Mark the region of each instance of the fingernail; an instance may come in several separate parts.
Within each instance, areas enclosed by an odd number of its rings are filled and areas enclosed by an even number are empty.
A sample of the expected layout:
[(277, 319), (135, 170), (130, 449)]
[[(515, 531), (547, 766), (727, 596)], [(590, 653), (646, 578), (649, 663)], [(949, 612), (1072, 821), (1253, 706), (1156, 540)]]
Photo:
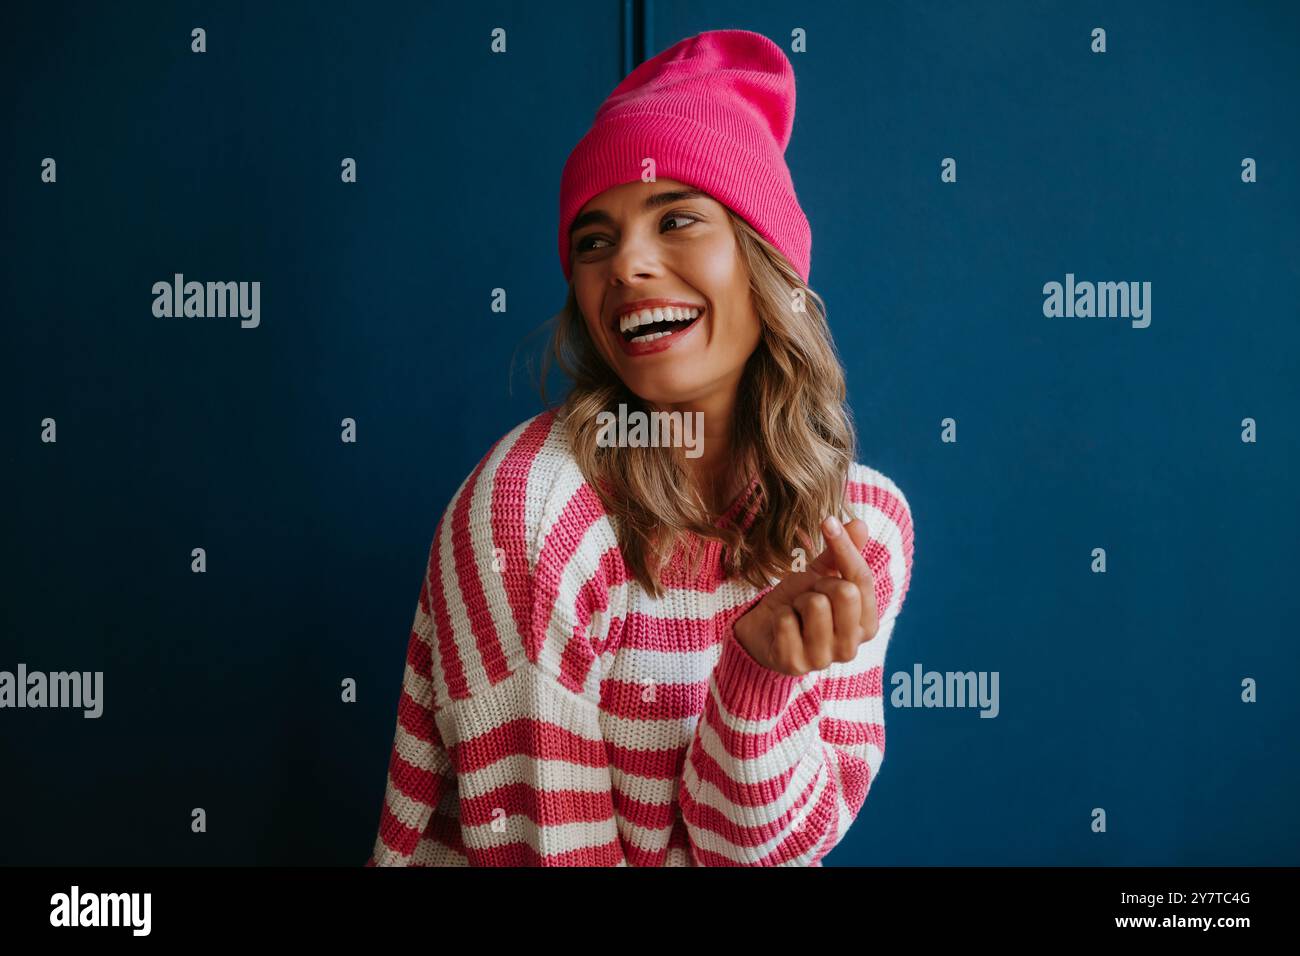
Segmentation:
[(823, 529), (827, 537), (832, 538), (838, 537), (842, 532), (842, 526), (837, 518), (832, 515), (826, 518), (823, 523)]

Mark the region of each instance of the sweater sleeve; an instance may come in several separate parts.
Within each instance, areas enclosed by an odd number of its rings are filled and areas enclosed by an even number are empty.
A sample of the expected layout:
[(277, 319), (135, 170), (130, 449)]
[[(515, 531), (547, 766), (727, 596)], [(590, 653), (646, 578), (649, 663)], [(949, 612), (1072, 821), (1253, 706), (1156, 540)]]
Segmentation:
[(436, 721), (432, 689), (433, 616), (430, 601), (430, 574), (437, 566), (437, 546), (443, 530), (440, 522), (422, 585), (408, 642), (397, 708), (396, 730), (390, 755), (378, 835), (366, 866), (396, 866), (464, 865), (465, 859), (459, 848), (455, 808), (447, 806), (447, 798), (456, 796), (454, 773)]
[[(687, 752), (679, 798), (695, 862), (707, 866), (816, 866), (839, 843), (858, 814), (883, 761), (885, 743), (883, 681), (885, 654), (910, 581), (913, 551), (911, 511), (899, 488), (880, 473), (857, 464), (850, 469), (847, 497), (849, 512), (867, 523), (871, 538), (861, 551), (875, 575), (879, 627), (875, 638), (862, 644), (855, 659), (798, 677), (780, 674), (757, 663), (737, 641), (730, 625), (710, 680), (708, 698)], [(742, 614), (766, 594), (769, 588), (739, 610)]]
[(598, 500), (571, 467), (555, 467), (546, 420), (534, 420), (504, 438), (464, 482), (439, 523), (411, 638), (380, 828), (369, 863), (378, 865), (552, 866), (626, 864), (615, 821), (610, 767), (600, 725), (598, 648), (606, 642), (620, 612), (610, 602), (616, 540)]

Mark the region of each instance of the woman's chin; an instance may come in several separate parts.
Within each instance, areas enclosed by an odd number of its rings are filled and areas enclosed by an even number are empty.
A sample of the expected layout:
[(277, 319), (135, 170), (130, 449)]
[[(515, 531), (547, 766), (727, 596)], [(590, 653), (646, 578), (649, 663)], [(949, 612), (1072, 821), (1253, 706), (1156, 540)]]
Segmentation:
[(625, 385), (636, 395), (645, 402), (660, 405), (666, 405), (688, 401), (699, 396), (702, 392), (701, 383), (677, 374), (658, 374), (631, 375), (624, 378)]

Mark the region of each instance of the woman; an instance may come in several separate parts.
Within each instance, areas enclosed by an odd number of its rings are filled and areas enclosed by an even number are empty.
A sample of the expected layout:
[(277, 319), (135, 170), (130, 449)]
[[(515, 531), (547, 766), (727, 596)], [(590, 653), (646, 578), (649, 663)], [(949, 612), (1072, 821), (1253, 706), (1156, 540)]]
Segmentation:
[[(435, 533), (410, 639), (378, 838), (367, 865), (818, 865), (852, 824), (884, 759), (882, 672), (886, 647), (910, 580), (913, 538), (909, 505), (893, 481), (856, 461), (844, 382), (819, 297), (807, 285), (811, 237), (783, 158), (793, 122), (794, 74), (782, 50), (759, 34), (728, 29), (690, 37), (637, 68), (613, 91), (567, 162), (562, 179), (559, 251), (570, 294), (556, 324), (552, 352), (575, 383), (564, 403), (521, 424), (497, 442), (458, 489)], [(626, 424), (638, 415), (681, 426), (652, 443)]]

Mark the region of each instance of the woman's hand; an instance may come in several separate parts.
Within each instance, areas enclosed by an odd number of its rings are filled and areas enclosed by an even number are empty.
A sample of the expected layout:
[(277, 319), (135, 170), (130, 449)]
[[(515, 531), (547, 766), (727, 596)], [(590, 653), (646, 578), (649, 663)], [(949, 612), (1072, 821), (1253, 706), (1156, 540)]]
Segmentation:
[(855, 518), (846, 528), (830, 516), (822, 524), (828, 547), (805, 572), (793, 572), (784, 578), (753, 608), (733, 624), (736, 639), (756, 662), (779, 673), (796, 676), (828, 667), (831, 663), (853, 661), (861, 644), (874, 638), (878, 629), (874, 575), (860, 552), (870, 538), (865, 523)]

